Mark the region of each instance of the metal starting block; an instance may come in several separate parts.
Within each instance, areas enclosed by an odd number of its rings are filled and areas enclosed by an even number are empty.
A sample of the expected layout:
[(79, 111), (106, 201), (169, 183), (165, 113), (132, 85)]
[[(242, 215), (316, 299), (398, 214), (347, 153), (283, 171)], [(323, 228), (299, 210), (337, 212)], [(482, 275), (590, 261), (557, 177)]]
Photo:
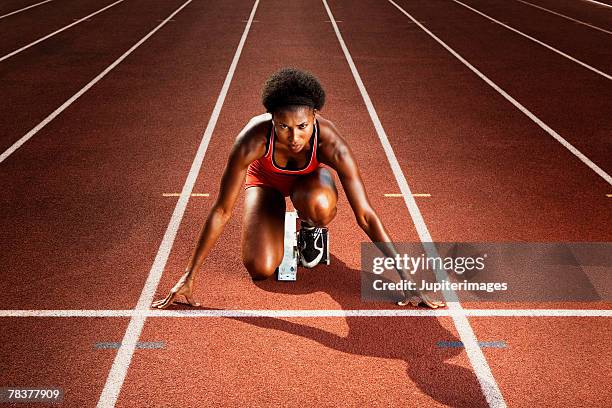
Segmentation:
[(285, 212), (284, 241), (284, 252), (282, 261), (277, 270), (277, 279), (280, 281), (297, 281), (297, 268), (299, 257), (297, 242), (297, 211)]

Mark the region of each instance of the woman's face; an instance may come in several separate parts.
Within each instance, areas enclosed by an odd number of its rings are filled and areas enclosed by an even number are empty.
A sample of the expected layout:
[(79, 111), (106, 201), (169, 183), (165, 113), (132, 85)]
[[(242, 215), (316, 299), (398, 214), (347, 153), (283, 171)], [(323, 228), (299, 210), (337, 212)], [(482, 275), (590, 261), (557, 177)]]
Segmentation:
[(294, 109), (282, 110), (274, 113), (273, 118), (277, 139), (280, 143), (288, 147), (292, 153), (298, 153), (307, 145), (312, 134), (315, 118), (315, 110), (308, 107), (301, 107)]

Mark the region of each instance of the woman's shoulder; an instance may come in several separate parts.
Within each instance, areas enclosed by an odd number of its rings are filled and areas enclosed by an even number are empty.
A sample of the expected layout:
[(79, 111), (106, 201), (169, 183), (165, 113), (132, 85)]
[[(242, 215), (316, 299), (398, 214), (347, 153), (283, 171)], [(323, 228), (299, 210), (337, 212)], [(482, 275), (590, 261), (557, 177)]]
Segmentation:
[(341, 159), (348, 151), (347, 145), (337, 128), (331, 120), (325, 118), (318, 114), (317, 118), (319, 126), (318, 156), (322, 162), (329, 165), (334, 168), (337, 161)]
[(321, 141), (335, 142), (341, 139), (340, 133), (334, 123), (330, 120), (324, 117), (317, 113), (317, 120), (319, 124), (319, 132)]
[(267, 142), (267, 136), (270, 129), (271, 120), (272, 118), (270, 114), (263, 114), (252, 117), (239, 133), (235, 141), (235, 148), (240, 155), (249, 163), (264, 155), (265, 153)]
[(334, 123), (330, 120), (325, 118), (318, 114), (317, 119), (319, 123), (319, 130), (320, 140), (334, 146), (342, 145), (346, 143), (340, 132)]
[(272, 120), (272, 115), (269, 113), (262, 113), (262, 114), (254, 116), (250, 119), (248, 123), (254, 125), (265, 123), (269, 124)]
[(261, 143), (266, 141), (267, 134), (270, 130), (272, 116), (267, 113), (265, 114), (259, 115), (252, 117), (244, 127), (237, 137), (237, 141), (241, 143)]

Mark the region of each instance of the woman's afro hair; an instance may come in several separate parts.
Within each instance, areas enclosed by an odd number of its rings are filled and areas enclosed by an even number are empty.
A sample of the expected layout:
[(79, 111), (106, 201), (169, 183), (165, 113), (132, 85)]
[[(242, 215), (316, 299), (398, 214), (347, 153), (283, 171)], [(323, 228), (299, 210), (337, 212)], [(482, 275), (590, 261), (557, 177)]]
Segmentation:
[(288, 67), (281, 69), (269, 77), (265, 83), (262, 92), (262, 103), (269, 113), (275, 112), (283, 108), (295, 106), (308, 106), (317, 110), (321, 110), (325, 102), (325, 92), (318, 80), (314, 75), (307, 71)]

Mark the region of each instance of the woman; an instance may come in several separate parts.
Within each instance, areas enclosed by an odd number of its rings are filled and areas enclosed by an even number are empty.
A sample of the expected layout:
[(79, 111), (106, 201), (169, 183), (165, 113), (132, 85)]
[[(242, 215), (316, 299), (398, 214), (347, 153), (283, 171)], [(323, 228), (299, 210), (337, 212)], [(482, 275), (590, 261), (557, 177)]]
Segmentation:
[[(347, 144), (330, 121), (318, 114), (325, 102), (325, 92), (316, 78), (311, 73), (291, 68), (284, 68), (271, 76), (264, 85), (262, 101), (267, 113), (252, 118), (236, 139), (223, 174), (219, 193), (202, 230), (193, 255), (184, 274), (166, 297), (153, 303), (153, 307), (164, 308), (173, 303), (177, 295), (184, 295), (191, 306), (199, 306), (192, 295), (196, 273), (218, 238), (230, 216), (244, 181), (245, 193), (242, 251), (243, 264), (254, 280), (266, 279), (274, 274), (283, 257), (284, 236), (285, 197), (290, 197), (301, 221), (300, 244), (302, 266), (313, 267), (321, 258), (323, 247), (318, 245), (323, 229), (336, 215), (337, 189), (328, 167), (336, 171), (358, 223), (371, 240), (377, 244), (386, 256), (394, 257), (397, 253), (379, 218), (369, 202), (355, 161)], [(423, 294), (410, 293), (401, 305), (423, 303), (432, 308), (444, 306), (443, 302), (433, 301)]]

